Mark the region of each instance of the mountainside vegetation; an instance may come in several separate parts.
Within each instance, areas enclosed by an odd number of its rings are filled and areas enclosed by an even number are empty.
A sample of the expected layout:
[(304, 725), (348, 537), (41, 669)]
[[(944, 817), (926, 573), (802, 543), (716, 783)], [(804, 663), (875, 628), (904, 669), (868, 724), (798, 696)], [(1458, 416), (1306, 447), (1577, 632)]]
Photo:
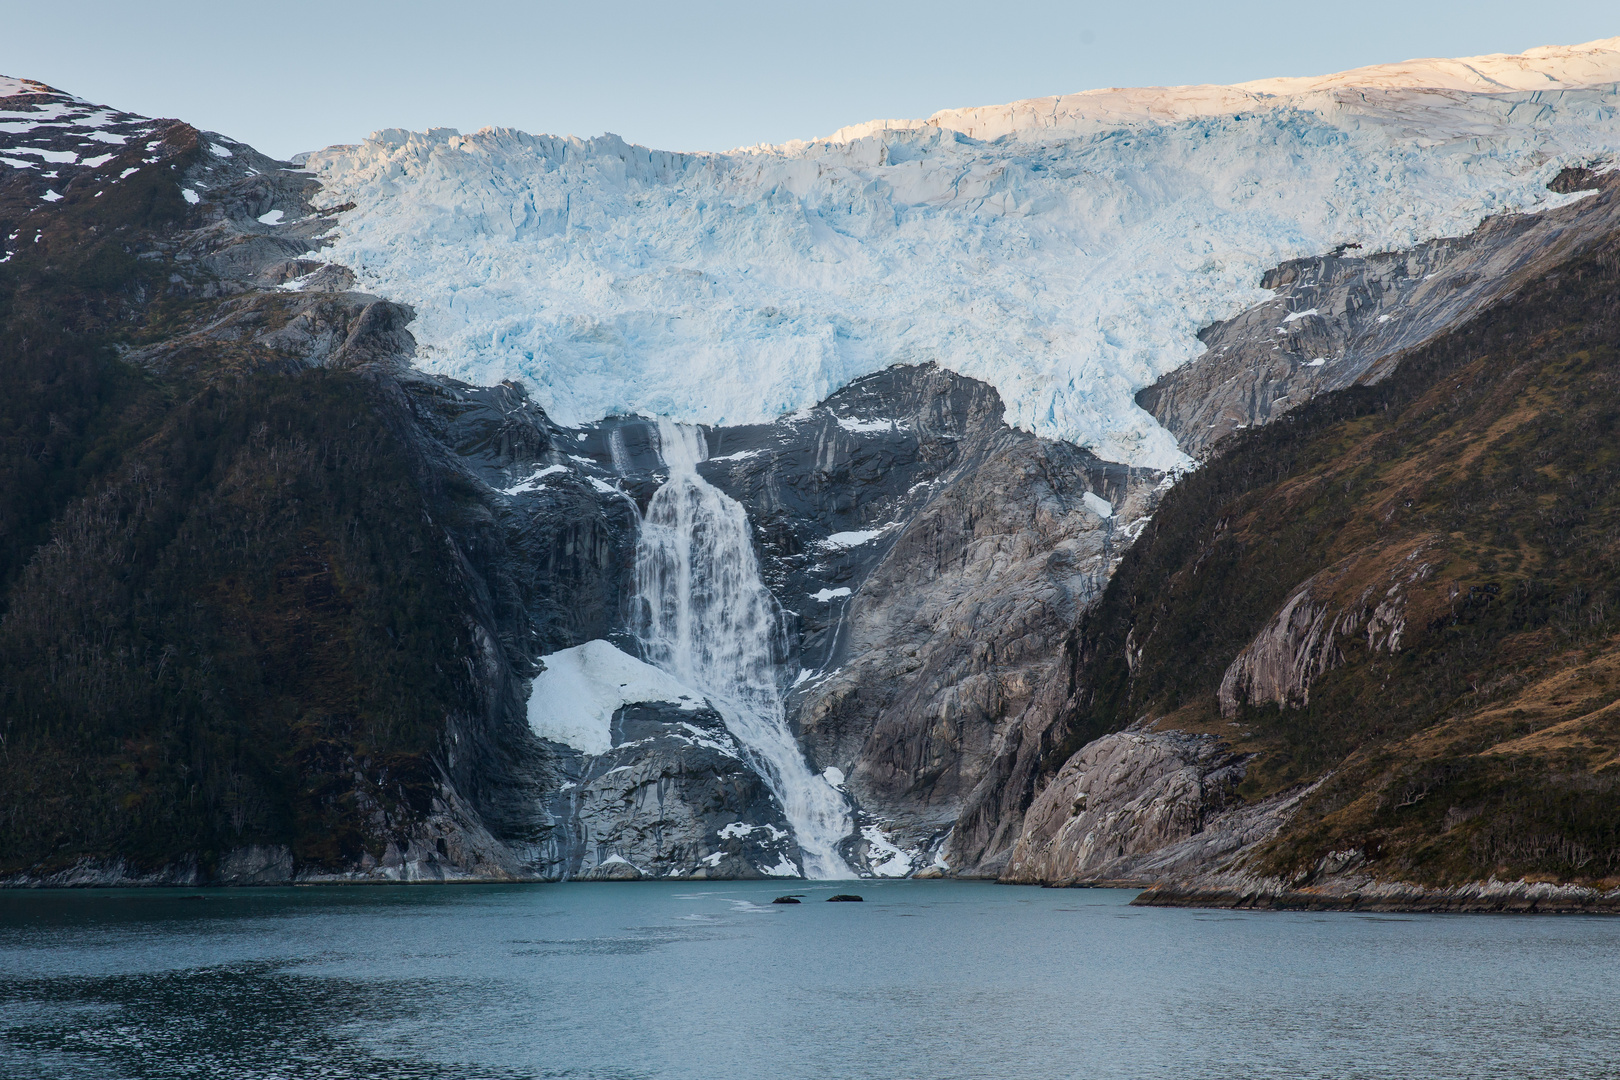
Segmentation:
[[(206, 877), (226, 851), (248, 844), (287, 845), (299, 867), (341, 869), (424, 815), (437, 788), (446, 718), (479, 707), (469, 668), (471, 601), (439, 514), (452, 517), (466, 494), (426, 465), (401, 433), (410, 418), (397, 388), (365, 371), (269, 366), (224, 344), (183, 373), (158, 375), (121, 357), (207, 320), (229, 291), (175, 255), (175, 237), (196, 224), (171, 175), (151, 168), (95, 197), (85, 186), (44, 207), (19, 174), (0, 194), (0, 227), (37, 236), (0, 267), (0, 873), (48, 874), (84, 859), (124, 862), (134, 873), (189, 861)], [(195, 131), (176, 124), (167, 133), (169, 160), (183, 169), (201, 153)]]
[(1081, 628), (1078, 701), (1049, 771), (1094, 737), (1138, 723), (1218, 735), (1253, 758), (1239, 794), (1252, 801), (1323, 778), (1293, 821), (1250, 862), (1252, 869), (1298, 882), (1354, 865), (1375, 876), (1439, 886), (1491, 878), (1615, 885), (1620, 867), (1620, 237), (1612, 236), (1469, 324), (1409, 354), (1387, 380), (1322, 396), (1269, 426), (1243, 433), (1171, 492)]

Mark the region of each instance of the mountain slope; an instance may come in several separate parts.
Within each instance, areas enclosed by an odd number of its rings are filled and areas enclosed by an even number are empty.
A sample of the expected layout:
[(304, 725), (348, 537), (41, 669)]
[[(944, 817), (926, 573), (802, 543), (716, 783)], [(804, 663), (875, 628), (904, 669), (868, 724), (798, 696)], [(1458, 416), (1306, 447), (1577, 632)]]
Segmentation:
[[(1143, 866), (1155, 844), (1129, 839), (1073, 857), (1089, 798), (1121, 798), (1074, 760), (1049, 785), (1008, 871), (1014, 879), (1133, 879), (1157, 884), (1145, 901), (1395, 906), (1591, 906), (1620, 884), (1620, 726), (1615, 726), (1617, 622), (1615, 425), (1620, 422), (1620, 232), (1611, 224), (1590, 250), (1523, 284), (1511, 299), (1412, 354), (1383, 381), (1322, 396), (1268, 427), (1237, 436), (1170, 494), (1083, 626), (1068, 740), (1049, 759), (1051, 769), (1104, 733), (1129, 727), (1144, 748), (1177, 731), (1214, 739), (1231, 751), (1226, 760), (1178, 761), (1197, 784), (1236, 761), (1236, 779), (1214, 782), (1182, 808), (1195, 819), (1157, 840), (1161, 846), (1228, 827), (1236, 814), (1285, 798), (1290, 810), (1243, 845), (1164, 869)], [(1490, 890), (1472, 884), (1490, 879), (1531, 883)], [(1538, 894), (1536, 881), (1570, 887)]]
[(486, 728), (487, 673), (467, 667), (488, 619), (456, 548), (471, 532), (455, 477), (411, 442), (411, 408), (387, 373), (399, 365), (404, 311), (339, 290), (279, 293), (273, 288), (320, 219), (279, 232), (261, 219), (297, 216), (312, 185), (245, 147), (181, 124), (115, 113), (31, 83), (2, 103), (24, 132), (6, 131), (8, 167), (0, 176), (0, 224), (12, 244), (0, 268), (0, 555), (0, 874), (70, 881), (269, 879), (415, 860), (499, 875), (511, 872), (454, 789), (459, 766), (445, 730)]

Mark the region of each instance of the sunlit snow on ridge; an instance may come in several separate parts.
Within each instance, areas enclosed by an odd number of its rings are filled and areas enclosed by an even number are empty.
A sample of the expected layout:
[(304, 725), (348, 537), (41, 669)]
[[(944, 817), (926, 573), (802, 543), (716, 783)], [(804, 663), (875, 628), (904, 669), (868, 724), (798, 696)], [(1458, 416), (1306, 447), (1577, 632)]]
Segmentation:
[[(328, 257), (352, 267), (371, 290), (414, 306), (423, 367), (484, 384), (517, 377), (561, 423), (581, 424), (611, 413), (647, 412), (700, 423), (755, 423), (814, 404), (853, 379), (893, 363), (931, 361), (996, 386), (1014, 425), (1088, 446), (1107, 459), (1166, 468), (1186, 463), (1170, 435), (1134, 404), (1135, 392), (1202, 352), (1196, 331), (1261, 300), (1260, 274), (1281, 262), (1356, 242), (1368, 251), (1405, 248), (1438, 236), (1464, 234), (1490, 214), (1562, 204), (1544, 185), (1563, 167), (1605, 157), (1619, 138), (1620, 40), (1517, 57), (1418, 62), (1309, 81), (1105, 92), (950, 113), (987, 142), (943, 122), (898, 130), (891, 120), (847, 138), (721, 154), (662, 154), (607, 136), (582, 141), (489, 128), (471, 135), (394, 130), (310, 156), (329, 205), (350, 201)], [(1412, 88), (1427, 77), (1448, 89)]]

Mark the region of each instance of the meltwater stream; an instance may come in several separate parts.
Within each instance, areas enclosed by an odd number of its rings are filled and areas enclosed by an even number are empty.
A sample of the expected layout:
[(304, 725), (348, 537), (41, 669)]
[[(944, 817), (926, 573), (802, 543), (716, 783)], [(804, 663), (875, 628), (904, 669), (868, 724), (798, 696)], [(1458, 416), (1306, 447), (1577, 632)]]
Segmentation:
[(823, 778), (811, 772), (787, 724), (775, 659), (785, 631), (777, 606), (761, 580), (745, 508), (700, 477), (696, 466), (708, 456), (701, 430), (659, 420), (660, 452), (670, 476), (650, 501), (638, 541), (636, 558), (637, 628), (648, 661), (709, 697), (781, 804), (799, 844), (807, 878), (854, 878), (836, 845), (853, 830), (844, 797)]

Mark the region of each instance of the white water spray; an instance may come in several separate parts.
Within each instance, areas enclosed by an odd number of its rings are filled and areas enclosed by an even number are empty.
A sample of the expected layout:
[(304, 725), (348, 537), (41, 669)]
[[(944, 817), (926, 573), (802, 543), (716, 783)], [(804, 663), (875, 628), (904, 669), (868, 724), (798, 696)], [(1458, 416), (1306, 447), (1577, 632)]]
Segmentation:
[(774, 656), (785, 635), (774, 599), (761, 581), (745, 508), (700, 477), (696, 465), (708, 456), (701, 431), (659, 420), (660, 451), (670, 476), (649, 503), (636, 551), (637, 627), (648, 661), (709, 697), (781, 804), (799, 843), (807, 878), (853, 878), (854, 874), (838, 853), (837, 844), (853, 830), (844, 797), (822, 777), (810, 771), (786, 723)]

